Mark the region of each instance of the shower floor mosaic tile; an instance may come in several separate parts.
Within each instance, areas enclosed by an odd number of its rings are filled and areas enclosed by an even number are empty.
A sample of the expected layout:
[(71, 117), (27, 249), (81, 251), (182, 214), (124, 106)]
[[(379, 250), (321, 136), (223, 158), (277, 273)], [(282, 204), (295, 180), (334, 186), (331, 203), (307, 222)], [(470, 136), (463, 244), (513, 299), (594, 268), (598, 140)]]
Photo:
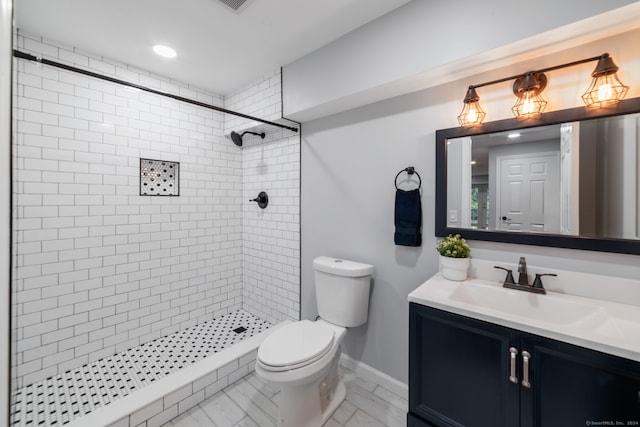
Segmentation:
[(270, 324), (242, 310), (234, 312), (114, 355), (102, 359), (19, 389), (13, 397), (12, 426), (60, 426), (68, 423), (73, 419), (111, 402), (193, 363), (269, 328)]

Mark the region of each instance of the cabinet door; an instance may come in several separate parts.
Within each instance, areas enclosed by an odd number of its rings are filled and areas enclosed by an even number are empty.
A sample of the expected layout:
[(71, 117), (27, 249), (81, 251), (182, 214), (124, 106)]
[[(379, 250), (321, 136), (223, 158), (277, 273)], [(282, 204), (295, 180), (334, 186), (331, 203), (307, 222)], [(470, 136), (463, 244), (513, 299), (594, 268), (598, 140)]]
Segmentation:
[(546, 338), (522, 333), (521, 350), (531, 353), (530, 368), (531, 388), (521, 387), (522, 427), (536, 426), (553, 427), (600, 425), (638, 426), (640, 421), (640, 363)]
[(416, 416), (411, 413), (407, 413), (407, 427), (434, 427), (434, 424), (428, 422)]
[(411, 413), (437, 426), (496, 426), (513, 427), (519, 424), (519, 385), (510, 382), (510, 347), (518, 348), (518, 332), (507, 328), (412, 303), (410, 307), (409, 374), (409, 409)]

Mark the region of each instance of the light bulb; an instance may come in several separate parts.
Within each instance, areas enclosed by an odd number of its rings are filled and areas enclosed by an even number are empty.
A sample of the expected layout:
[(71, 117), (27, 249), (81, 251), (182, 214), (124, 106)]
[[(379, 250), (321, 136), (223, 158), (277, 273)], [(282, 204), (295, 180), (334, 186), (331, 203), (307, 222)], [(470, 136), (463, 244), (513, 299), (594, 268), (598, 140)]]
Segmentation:
[(486, 114), (482, 109), (479, 103), (479, 98), (474, 87), (470, 86), (465, 97), (462, 111), (457, 118), (460, 125), (464, 127), (471, 127), (481, 125), (486, 115)]
[(609, 83), (604, 83), (599, 86), (598, 91), (597, 99), (601, 102), (610, 100), (612, 97), (612, 85)]
[(594, 108), (604, 108), (616, 105), (620, 101), (625, 97), (630, 87), (625, 85), (620, 80), (617, 74), (618, 68), (608, 54), (603, 54), (599, 59), (596, 67), (591, 75), (593, 78), (588, 90), (582, 95), (583, 102), (589, 107)]
[(461, 126), (466, 127), (471, 127), (481, 125), (486, 115), (482, 109), (477, 101), (476, 102), (466, 103), (464, 105), (463, 110), (459, 116), (458, 115), (458, 120)]
[(523, 118), (523, 119), (535, 117), (542, 113), (548, 103), (538, 94), (532, 90), (523, 93), (521, 97), (517, 100), (515, 105), (511, 108), (516, 118)]
[(534, 112), (534, 103), (531, 97), (531, 92), (527, 92), (524, 99), (522, 112), (526, 115)]
[(467, 119), (469, 123), (473, 123), (476, 122), (477, 116), (477, 111), (474, 109), (476, 108), (471, 108), (468, 113), (467, 115)]

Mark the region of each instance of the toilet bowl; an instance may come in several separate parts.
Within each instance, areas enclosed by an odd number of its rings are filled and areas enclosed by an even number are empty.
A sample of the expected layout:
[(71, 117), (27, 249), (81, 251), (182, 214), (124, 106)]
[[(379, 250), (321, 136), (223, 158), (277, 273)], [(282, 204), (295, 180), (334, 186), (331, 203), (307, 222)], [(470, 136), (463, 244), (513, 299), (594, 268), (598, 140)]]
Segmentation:
[(340, 344), (346, 333), (346, 329), (320, 320), (314, 322), (303, 320), (282, 327), (266, 338), (258, 350), (255, 369), (258, 376), (271, 383), (281, 386), (278, 426), (314, 427), (321, 426), (337, 408), (346, 396), (346, 389), (338, 375), (338, 364), (341, 352)]
[(320, 427), (333, 413), (345, 399), (346, 389), (338, 374), (338, 366), (341, 353), (340, 346), (348, 328), (365, 323), (368, 315), (368, 301), (370, 281), (373, 266), (329, 257), (318, 257), (314, 261), (316, 295), (320, 317), (317, 321), (303, 320), (286, 325), (267, 336), (258, 349), (255, 369), (257, 375), (266, 381), (281, 387), (277, 427)]

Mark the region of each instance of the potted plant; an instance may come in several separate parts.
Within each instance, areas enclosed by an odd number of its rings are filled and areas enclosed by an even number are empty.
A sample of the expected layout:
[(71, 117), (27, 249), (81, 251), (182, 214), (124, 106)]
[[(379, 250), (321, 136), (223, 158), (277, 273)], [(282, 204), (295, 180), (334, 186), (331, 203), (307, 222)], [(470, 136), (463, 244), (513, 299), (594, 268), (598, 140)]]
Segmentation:
[(440, 270), (443, 277), (448, 280), (461, 281), (467, 279), (467, 273), (470, 262), (470, 249), (465, 240), (458, 234), (454, 235), (450, 235), (438, 242), (437, 249), (440, 255)]

